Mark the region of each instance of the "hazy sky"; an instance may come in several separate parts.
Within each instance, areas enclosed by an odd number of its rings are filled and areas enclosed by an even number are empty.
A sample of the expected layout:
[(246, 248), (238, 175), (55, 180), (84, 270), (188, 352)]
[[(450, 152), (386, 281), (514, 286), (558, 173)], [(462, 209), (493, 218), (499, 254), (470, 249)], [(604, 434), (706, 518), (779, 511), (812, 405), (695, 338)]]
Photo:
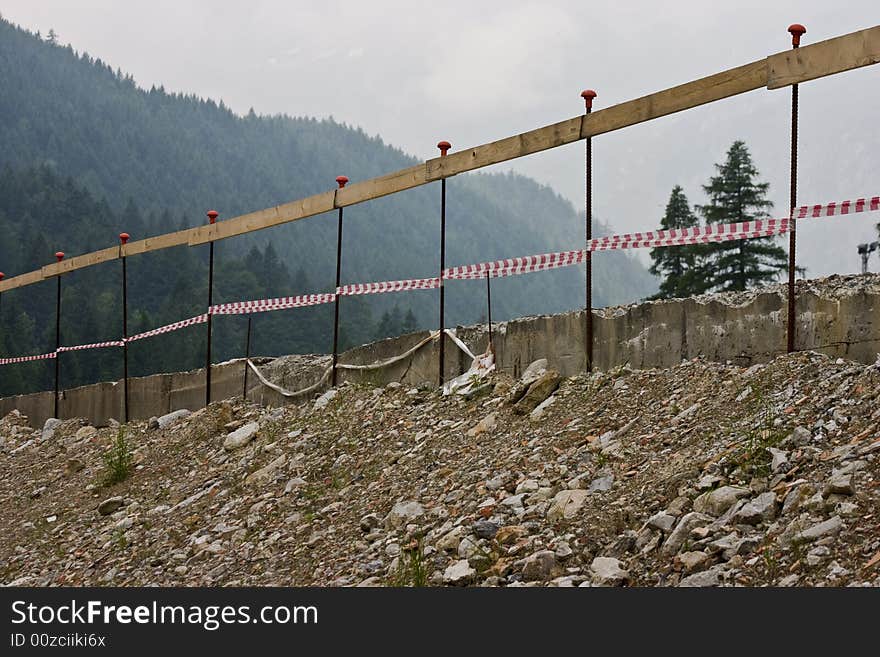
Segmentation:
[[(438, 139), (451, 140), (454, 150), (493, 140), (583, 113), (580, 91), (588, 86), (598, 90), (597, 109), (761, 58), (791, 47), (787, 27), (792, 21), (806, 24), (805, 44), (880, 24), (880, 3), (876, 0), (796, 1), (536, 2), (509, 0), (502, 2), (314, 2), (251, 0), (121, 2), (109, 0), (0, 0), (2, 16), (32, 30), (55, 30), (62, 40), (132, 74), (141, 86), (159, 85), (224, 101), (236, 112), (325, 116), (357, 126), (421, 158), (434, 157)], [(787, 215), (790, 90), (757, 91), (594, 139), (594, 209), (618, 231), (656, 228), (672, 186), (681, 183), (693, 204), (704, 201), (701, 187), (734, 139), (745, 139), (777, 205), (775, 215)], [(880, 193), (880, 135), (876, 126), (880, 101), (880, 65), (801, 85), (800, 202), (822, 202)], [(802, 227), (799, 256), (811, 275), (858, 270), (855, 243), (876, 239), (877, 214)], [(583, 208), (583, 143), (579, 143), (497, 167), (515, 169), (555, 188), (578, 207)]]

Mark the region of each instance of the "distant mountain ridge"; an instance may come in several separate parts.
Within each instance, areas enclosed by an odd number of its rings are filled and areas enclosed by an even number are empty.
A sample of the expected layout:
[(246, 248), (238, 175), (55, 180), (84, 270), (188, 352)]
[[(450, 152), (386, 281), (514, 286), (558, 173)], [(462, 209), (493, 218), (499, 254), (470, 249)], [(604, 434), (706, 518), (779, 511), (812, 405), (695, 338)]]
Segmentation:
[[(79, 56), (69, 47), (52, 46), (27, 32), (0, 20), (0, 83), (5, 91), (0, 100), (0, 164), (19, 166), (50, 162), (120, 210), (130, 198), (142, 212), (159, 209), (185, 213), (192, 224), (203, 222), (203, 210), (215, 206), (224, 218), (330, 189), (336, 175), (344, 174), (357, 181), (412, 165), (418, 161), (377, 138), (327, 119), (237, 116), (221, 103), (180, 94), (167, 94), (161, 88), (142, 91), (130, 76), (84, 54)], [(582, 227), (572, 207), (549, 189), (519, 175), (478, 175), (457, 177), (449, 182), (450, 221), (449, 254), (453, 263), (539, 252), (552, 248), (570, 248), (581, 241)], [(396, 242), (411, 245), (404, 254), (395, 249), (402, 276), (434, 270), (437, 257), (439, 186), (428, 186), (350, 209), (351, 221), (371, 225), (368, 232), (352, 227), (361, 247), (377, 252), (387, 249), (387, 235), (396, 234)], [(293, 257), (315, 257), (317, 245), (323, 247), (314, 267), (325, 274), (332, 270), (334, 225), (314, 218), (272, 232), (272, 237)], [(633, 263), (631, 282), (619, 281), (619, 290), (601, 290), (608, 283), (598, 282), (598, 296), (626, 300), (647, 294), (652, 283), (639, 265)], [(382, 268), (356, 259), (346, 271), (368, 277)], [(540, 218), (522, 211), (523, 203), (545, 215)]]
[[(47, 264), (56, 249), (72, 255), (114, 244), (121, 229), (136, 238), (203, 223), (205, 209), (218, 209), (222, 219), (331, 189), (338, 174), (359, 181), (413, 165), (417, 160), (361, 130), (324, 119), (236, 115), (222, 104), (185, 94), (168, 94), (161, 88), (140, 89), (131, 76), (85, 54), (46, 41), (0, 19), (0, 167), (10, 179), (36, 167), (53, 172), (55, 177), (37, 176), (50, 187), (71, 178), (65, 194), (88, 194), (105, 210), (100, 227), (84, 217), (31, 216), (25, 233), (37, 228), (45, 232), (45, 253), (4, 240), (0, 247), (0, 266), (9, 276)], [(583, 241), (583, 219), (570, 203), (546, 186), (516, 174), (471, 174), (448, 180), (447, 266), (578, 247)], [(346, 209), (343, 255), (343, 283), (435, 276), (439, 266), (439, 185), (430, 185)], [(332, 289), (336, 238), (335, 216), (323, 215), (218, 244), (218, 301), (237, 300), (241, 294), (318, 292)], [(500, 319), (579, 308), (584, 298), (582, 269), (571, 269), (499, 281), (493, 291), (493, 317)], [(604, 253), (595, 258), (595, 305), (632, 301), (653, 293), (656, 283), (639, 262), (621, 253)], [(162, 261), (167, 266), (159, 282), (132, 277), (133, 295), (146, 287), (159, 299), (185, 289), (193, 276), (200, 280), (204, 257), (200, 248), (183, 257), (178, 248), (165, 255), (144, 255), (144, 263)], [(372, 296), (346, 305), (351, 309), (361, 303), (373, 321), (396, 304), (413, 312), (420, 326), (433, 326), (437, 320), (436, 293), (415, 292)], [(485, 285), (462, 282), (448, 286), (447, 323), (477, 322), (485, 313)], [(262, 254), (270, 241), (283, 269), (304, 274), (273, 288), (271, 277), (261, 289), (249, 287), (247, 254), (256, 246)], [(5, 220), (12, 226), (23, 219), (15, 211), (18, 186), (8, 189)], [(241, 262), (241, 281), (222, 278), (223, 267), (237, 268)], [(326, 330), (301, 348), (318, 348), (327, 343)], [(36, 209), (46, 191), (27, 201)], [(296, 289), (296, 281), (308, 284), (309, 289)], [(609, 230), (597, 224), (596, 233)]]

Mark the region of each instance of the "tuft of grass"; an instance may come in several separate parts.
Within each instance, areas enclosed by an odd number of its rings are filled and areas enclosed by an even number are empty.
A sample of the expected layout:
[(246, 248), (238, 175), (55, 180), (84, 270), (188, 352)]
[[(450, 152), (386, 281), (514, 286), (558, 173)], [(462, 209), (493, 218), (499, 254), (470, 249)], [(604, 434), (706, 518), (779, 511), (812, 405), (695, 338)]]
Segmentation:
[(777, 555), (772, 550), (770, 546), (765, 546), (762, 555), (766, 572), (769, 575), (775, 579), (778, 575), (780, 571), (780, 564)]
[(772, 405), (765, 395), (764, 390), (757, 385), (752, 395), (755, 400), (754, 409), (758, 419), (757, 426), (746, 433), (744, 443), (728, 465), (727, 469), (729, 473), (739, 472), (742, 477), (768, 477), (771, 473), (770, 467), (772, 459), (772, 455), (768, 448), (778, 446), (784, 439), (785, 435), (784, 431), (774, 425), (775, 413)]
[(110, 448), (104, 455), (105, 473), (104, 471), (103, 485), (106, 487), (122, 482), (130, 476), (133, 461), (131, 448), (127, 441), (125, 433), (121, 426), (118, 431), (117, 436)]
[(127, 541), (124, 530), (120, 529), (115, 529), (113, 533), (112, 540), (120, 550), (124, 550), (127, 546)]
[(416, 541), (410, 546), (403, 549), (398, 561), (398, 565), (397, 572), (394, 579), (394, 585), (400, 587), (426, 587), (428, 582), (428, 566), (425, 561), (422, 543), (421, 541)]

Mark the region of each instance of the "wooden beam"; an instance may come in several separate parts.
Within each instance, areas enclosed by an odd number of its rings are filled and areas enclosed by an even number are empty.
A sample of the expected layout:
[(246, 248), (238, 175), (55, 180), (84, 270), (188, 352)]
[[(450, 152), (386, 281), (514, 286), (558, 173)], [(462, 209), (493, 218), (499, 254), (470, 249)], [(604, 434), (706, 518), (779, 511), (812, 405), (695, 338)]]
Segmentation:
[[(532, 154), (592, 136), (612, 131), (764, 87), (772, 89), (880, 62), (880, 26), (770, 56), (764, 59), (655, 93), (577, 118), (547, 126), (488, 144), (453, 153), (444, 158), (435, 158), (427, 162), (427, 179), (431, 181)], [(572, 138), (571, 130), (578, 119), (583, 123), (579, 135)]]
[(41, 267), (42, 279), (49, 278), (76, 270), (93, 266), (105, 262), (119, 258), (119, 246), (114, 246), (97, 251), (69, 258), (59, 262), (52, 263), (43, 267)]
[(581, 137), (583, 117), (579, 116), (567, 120), (483, 145), (451, 153), (444, 157), (438, 157), (427, 161), (427, 181), (434, 181), (468, 171), (499, 163), (578, 141)]
[(765, 59), (688, 83), (591, 113), (585, 117), (582, 138), (609, 132), (630, 126), (764, 87), (768, 70)]
[(429, 160), (427, 164), (429, 180), (434, 180), (535, 153), (600, 134), (609, 132), (745, 92), (761, 88), (766, 85), (767, 73), (766, 59), (746, 65), (591, 113), (495, 142)]
[(335, 207), (344, 207), (375, 199), (426, 184), (426, 175), (427, 169), (425, 163), (421, 164), (373, 179), (349, 184), (336, 192)]
[(231, 219), (193, 229), (188, 241), (190, 246), (228, 238), (301, 219), (330, 211), (334, 208), (335, 190), (244, 215)]
[[(764, 87), (775, 89), (880, 62), (880, 25), (871, 28), (773, 55), (758, 61), (585, 115), (579, 116), (487, 144), (464, 150), (386, 175), (217, 223), (128, 243), (121, 251), (126, 255), (133, 255), (181, 245), (195, 245), (228, 238), (316, 215), (338, 208), (379, 198), (458, 174), (560, 146)], [(36, 283), (48, 277), (86, 267), (119, 257), (119, 246), (90, 253), (0, 282), (0, 292)]]
[(864, 30), (773, 55), (767, 58), (769, 71), (767, 89), (775, 89), (874, 64), (880, 62), (880, 25)]
[(41, 282), (43, 279), (41, 270), (37, 270), (23, 274), (0, 281), (0, 293), (21, 287), (27, 286), (36, 283)]
[(191, 228), (134, 241), (126, 244), (123, 248), (121, 255), (130, 256), (188, 244), (190, 238), (196, 229)]

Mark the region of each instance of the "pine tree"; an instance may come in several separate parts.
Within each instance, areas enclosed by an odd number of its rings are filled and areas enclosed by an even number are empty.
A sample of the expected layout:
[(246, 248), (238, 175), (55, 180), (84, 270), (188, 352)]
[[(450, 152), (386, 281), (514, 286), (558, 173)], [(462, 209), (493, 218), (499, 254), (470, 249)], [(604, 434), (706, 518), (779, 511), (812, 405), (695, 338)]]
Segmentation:
[[(728, 152), (725, 164), (715, 164), (717, 173), (703, 188), (709, 197), (709, 204), (697, 207), (708, 223), (728, 223), (750, 221), (766, 217), (773, 204), (766, 197), (770, 183), (757, 181), (758, 174), (744, 141), (734, 141)], [(741, 291), (753, 285), (769, 282), (775, 279), (778, 272), (787, 269), (787, 259), (785, 250), (772, 242), (774, 238), (762, 238), (706, 244), (707, 260), (704, 274), (708, 289)]]
[(380, 340), (389, 337), (394, 337), (403, 334), (403, 320), (399, 306), (395, 304), (391, 311), (384, 312), (374, 334), (375, 340)]
[(407, 334), (415, 332), (418, 330), (418, 322), (411, 308), (409, 308), (404, 318), (401, 327), (401, 334)]
[[(655, 275), (664, 277), (658, 293), (651, 298), (658, 299), (679, 298), (699, 294), (706, 291), (706, 282), (700, 267), (704, 251), (704, 245), (689, 245), (685, 246), (661, 247), (650, 250), (650, 256), (653, 261), (650, 271)], [(678, 229), (698, 226), (698, 219), (693, 213), (681, 186), (676, 185), (672, 191), (661, 224), (662, 229)]]

